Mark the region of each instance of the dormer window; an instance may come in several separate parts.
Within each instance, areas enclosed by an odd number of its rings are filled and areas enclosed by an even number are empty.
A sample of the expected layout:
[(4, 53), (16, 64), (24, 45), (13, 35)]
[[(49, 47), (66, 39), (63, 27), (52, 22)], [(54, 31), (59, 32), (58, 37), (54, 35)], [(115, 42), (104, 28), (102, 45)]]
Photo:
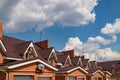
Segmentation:
[(32, 58), (31, 54), (27, 53), (26, 55), (26, 59), (31, 59)]
[(54, 64), (55, 60), (54, 54), (52, 53), (52, 54), (50, 57), (49, 62), (52, 66)]
[(25, 56), (25, 59), (28, 59), (26, 60), (34, 58), (33, 52), (33, 48), (31, 47), (30, 47), (27, 52)]

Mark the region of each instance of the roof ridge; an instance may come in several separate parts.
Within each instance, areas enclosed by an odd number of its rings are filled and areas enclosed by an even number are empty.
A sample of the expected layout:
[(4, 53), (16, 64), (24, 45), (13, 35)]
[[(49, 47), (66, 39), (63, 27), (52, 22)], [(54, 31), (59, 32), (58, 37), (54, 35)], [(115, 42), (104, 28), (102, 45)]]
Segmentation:
[(25, 40), (20, 39), (13, 37), (8, 36), (4, 35), (2, 36), (4, 37), (11, 38), (12, 39), (22, 41), (24, 42)]

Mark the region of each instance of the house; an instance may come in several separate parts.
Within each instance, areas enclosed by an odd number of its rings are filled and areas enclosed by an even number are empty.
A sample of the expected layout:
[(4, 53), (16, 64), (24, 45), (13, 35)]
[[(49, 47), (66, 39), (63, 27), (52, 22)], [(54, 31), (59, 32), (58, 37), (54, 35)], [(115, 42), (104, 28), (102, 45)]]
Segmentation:
[(111, 73), (107, 71), (103, 71), (104, 75), (104, 80), (111, 80), (112, 73), (111, 75)]
[(88, 72), (82, 68), (78, 66), (71, 66), (73, 67), (68, 67), (60, 68), (58, 72), (56, 72), (57, 76), (56, 74), (56, 80), (86, 80), (86, 74), (87, 76)]
[(88, 77), (87, 75), (87, 80), (104, 80), (104, 74), (101, 70), (97, 69), (90, 69), (92, 70), (87, 70), (89, 73)]
[[(11, 37), (3, 35), (2, 34), (2, 25), (0, 22), (0, 80), (94, 80), (92, 79), (99, 80), (103, 80), (110, 79), (112, 75), (111, 76), (111, 67), (115, 67), (113, 69), (117, 72), (119, 72), (119, 61), (117, 61), (117, 63), (111, 66), (109, 70), (106, 65), (105, 67), (104, 65), (103, 67), (104, 63), (96, 61), (91, 61), (87, 58), (86, 60), (85, 56), (75, 56), (74, 51), (75, 50), (69, 50), (60, 52), (60, 51), (55, 50), (55, 48), (49, 46), (49, 41), (47, 40), (35, 42), (31, 41), (27, 41)], [(117, 75), (119, 75), (118, 73)]]
[(108, 71), (112, 74), (111, 78), (114, 80), (114, 79), (119, 80), (120, 78), (120, 60), (113, 60), (115, 61), (110, 61), (98, 62), (98, 66), (104, 71)]

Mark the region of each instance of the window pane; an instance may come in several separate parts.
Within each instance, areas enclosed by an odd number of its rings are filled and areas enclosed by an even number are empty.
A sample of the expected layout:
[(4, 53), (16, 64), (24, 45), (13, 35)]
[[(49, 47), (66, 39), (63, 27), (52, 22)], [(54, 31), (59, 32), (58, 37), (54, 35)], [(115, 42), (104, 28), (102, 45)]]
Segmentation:
[(28, 75), (15, 75), (14, 78), (14, 80), (33, 80), (32, 76), (33, 77), (34, 76)]
[(38, 77), (38, 80), (51, 80), (51, 78), (49, 77)]
[(69, 80), (75, 80), (75, 77), (71, 77), (73, 76), (69, 77)]
[(78, 78), (78, 80), (84, 80), (84, 78)]
[(101, 76), (100, 78), (99, 76), (98, 80), (102, 80)]

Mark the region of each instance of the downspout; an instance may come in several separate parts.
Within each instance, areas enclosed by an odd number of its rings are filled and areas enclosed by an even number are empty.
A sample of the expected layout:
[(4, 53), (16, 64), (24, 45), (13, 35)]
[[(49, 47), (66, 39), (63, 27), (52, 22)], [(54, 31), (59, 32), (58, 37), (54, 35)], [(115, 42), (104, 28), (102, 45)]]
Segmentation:
[(6, 77), (5, 80), (8, 80), (8, 73), (6, 71), (2, 70), (1, 70), (4, 74), (5, 72)]
[(4, 72), (6, 73), (6, 80), (8, 80), (8, 72)]
[(62, 74), (65, 76), (65, 80), (67, 80), (67, 77), (65, 73)]

